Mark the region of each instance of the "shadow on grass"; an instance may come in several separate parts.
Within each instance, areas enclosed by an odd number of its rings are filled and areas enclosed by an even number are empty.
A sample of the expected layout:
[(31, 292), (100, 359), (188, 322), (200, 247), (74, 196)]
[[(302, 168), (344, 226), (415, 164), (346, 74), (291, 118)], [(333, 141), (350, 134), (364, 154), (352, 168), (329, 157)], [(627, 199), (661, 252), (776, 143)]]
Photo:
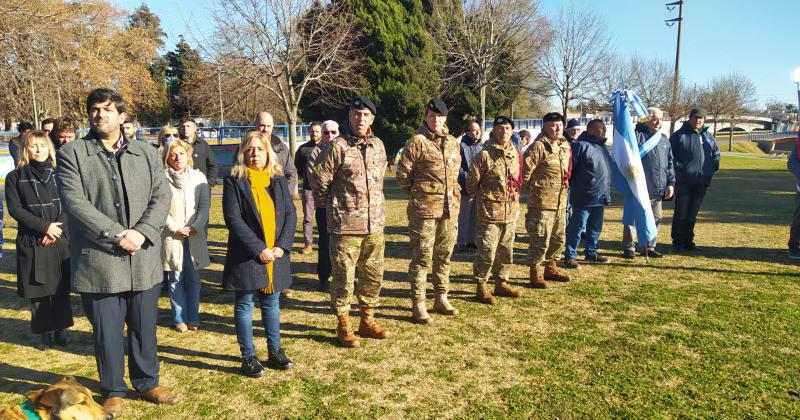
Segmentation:
[[(71, 375), (72, 372), (56, 373), (45, 371), (40, 371), (12, 365), (0, 361), (0, 392), (3, 392), (21, 395), (32, 390), (38, 390), (58, 381), (66, 375)], [(93, 392), (99, 394), (100, 390), (100, 385), (98, 381), (80, 376), (75, 377), (80, 383), (88, 388)]]

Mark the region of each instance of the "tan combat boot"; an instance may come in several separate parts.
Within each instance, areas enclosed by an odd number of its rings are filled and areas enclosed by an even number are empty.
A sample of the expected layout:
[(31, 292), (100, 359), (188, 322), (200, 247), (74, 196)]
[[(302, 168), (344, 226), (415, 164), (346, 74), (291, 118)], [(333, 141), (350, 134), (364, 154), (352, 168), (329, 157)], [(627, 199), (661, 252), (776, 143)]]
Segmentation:
[(412, 317), (415, 322), (421, 324), (428, 324), (433, 321), (432, 317), (428, 314), (426, 306), (426, 297), (423, 295), (420, 296), (416, 295), (412, 297)]
[(361, 309), (361, 318), (358, 333), (360, 336), (378, 339), (387, 339), (388, 333), (385, 329), (378, 326), (374, 319), (375, 308), (362, 306)]
[(495, 282), (495, 286), (494, 295), (501, 297), (505, 297), (516, 298), (521, 296), (522, 292), (508, 285), (507, 281), (498, 278)]
[(478, 301), (481, 303), (493, 305), (496, 304), (496, 299), (491, 293), (486, 286), (486, 282), (479, 282), (477, 285), (476, 296)]
[(548, 288), (544, 278), (543, 274), (543, 267), (539, 264), (535, 264), (530, 267), (530, 284), (532, 288), (536, 288), (541, 289)]
[(454, 316), (459, 314), (459, 310), (453, 307), (449, 302), (447, 296), (447, 292), (442, 293), (437, 293), (432, 311), (440, 314), (445, 315)]
[(350, 323), (350, 318), (348, 314), (344, 314), (342, 315), (338, 315), (337, 338), (341, 346), (351, 348), (358, 347), (359, 343), (358, 339), (354, 334), (351, 328)]
[(560, 282), (567, 282), (571, 280), (570, 276), (558, 270), (556, 260), (550, 260), (545, 268), (543, 277), (547, 280), (555, 281)]

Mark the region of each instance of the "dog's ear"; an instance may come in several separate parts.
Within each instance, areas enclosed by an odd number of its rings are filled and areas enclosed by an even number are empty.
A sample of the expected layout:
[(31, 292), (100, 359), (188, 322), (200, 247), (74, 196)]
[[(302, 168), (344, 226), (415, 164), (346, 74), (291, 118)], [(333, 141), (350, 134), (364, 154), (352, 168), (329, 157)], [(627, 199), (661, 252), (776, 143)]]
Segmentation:
[(61, 396), (64, 389), (58, 388), (54, 388), (48, 390), (40, 395), (37, 402), (45, 406), (50, 407), (56, 407), (60, 402)]
[(34, 402), (38, 400), (39, 396), (43, 393), (44, 389), (40, 389), (38, 390), (34, 390), (30, 391), (25, 394), (26, 397), (29, 401)]
[(64, 376), (62, 380), (68, 381), (77, 382), (77, 379), (72, 375), (66, 375), (68, 376)]
[(80, 403), (83, 401), (82, 394), (78, 391), (72, 388), (64, 388), (60, 396), (60, 407), (69, 407)]

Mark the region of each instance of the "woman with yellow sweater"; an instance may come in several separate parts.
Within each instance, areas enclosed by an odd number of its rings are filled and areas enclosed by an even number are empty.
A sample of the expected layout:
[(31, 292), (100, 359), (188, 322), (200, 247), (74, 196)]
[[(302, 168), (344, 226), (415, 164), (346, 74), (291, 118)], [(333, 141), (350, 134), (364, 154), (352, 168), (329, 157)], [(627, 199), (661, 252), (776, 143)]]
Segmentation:
[(240, 145), (236, 163), (224, 181), (223, 198), (223, 213), (229, 236), (223, 275), (223, 287), (235, 290), (235, 300), (234, 315), (237, 337), (243, 359), (242, 372), (245, 376), (256, 377), (263, 376), (264, 370), (257, 357), (253, 341), (252, 314), (255, 300), (259, 301), (262, 315), (262, 322), (266, 333), (268, 354), (267, 367), (284, 370), (293, 366), (280, 345), (280, 312), (279, 303), (280, 291), (291, 286), (290, 254), (296, 223), (296, 213), (291, 193), (276, 155), (271, 149), (269, 136), (255, 131), (249, 133)]

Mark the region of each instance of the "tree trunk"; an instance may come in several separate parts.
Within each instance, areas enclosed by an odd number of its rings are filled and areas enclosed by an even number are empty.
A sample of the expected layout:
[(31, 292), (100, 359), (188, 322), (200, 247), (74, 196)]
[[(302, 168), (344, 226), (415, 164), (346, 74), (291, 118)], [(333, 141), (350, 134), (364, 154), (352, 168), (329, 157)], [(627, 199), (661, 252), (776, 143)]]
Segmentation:
[(486, 86), (487, 85), (483, 84), (480, 89), (480, 121), (482, 133), (485, 132), (486, 128)]
[(295, 152), (296, 136), (296, 128), (297, 120), (296, 113), (289, 112), (287, 115), (287, 121), (289, 141), (289, 147), (290, 155), (293, 160)]

